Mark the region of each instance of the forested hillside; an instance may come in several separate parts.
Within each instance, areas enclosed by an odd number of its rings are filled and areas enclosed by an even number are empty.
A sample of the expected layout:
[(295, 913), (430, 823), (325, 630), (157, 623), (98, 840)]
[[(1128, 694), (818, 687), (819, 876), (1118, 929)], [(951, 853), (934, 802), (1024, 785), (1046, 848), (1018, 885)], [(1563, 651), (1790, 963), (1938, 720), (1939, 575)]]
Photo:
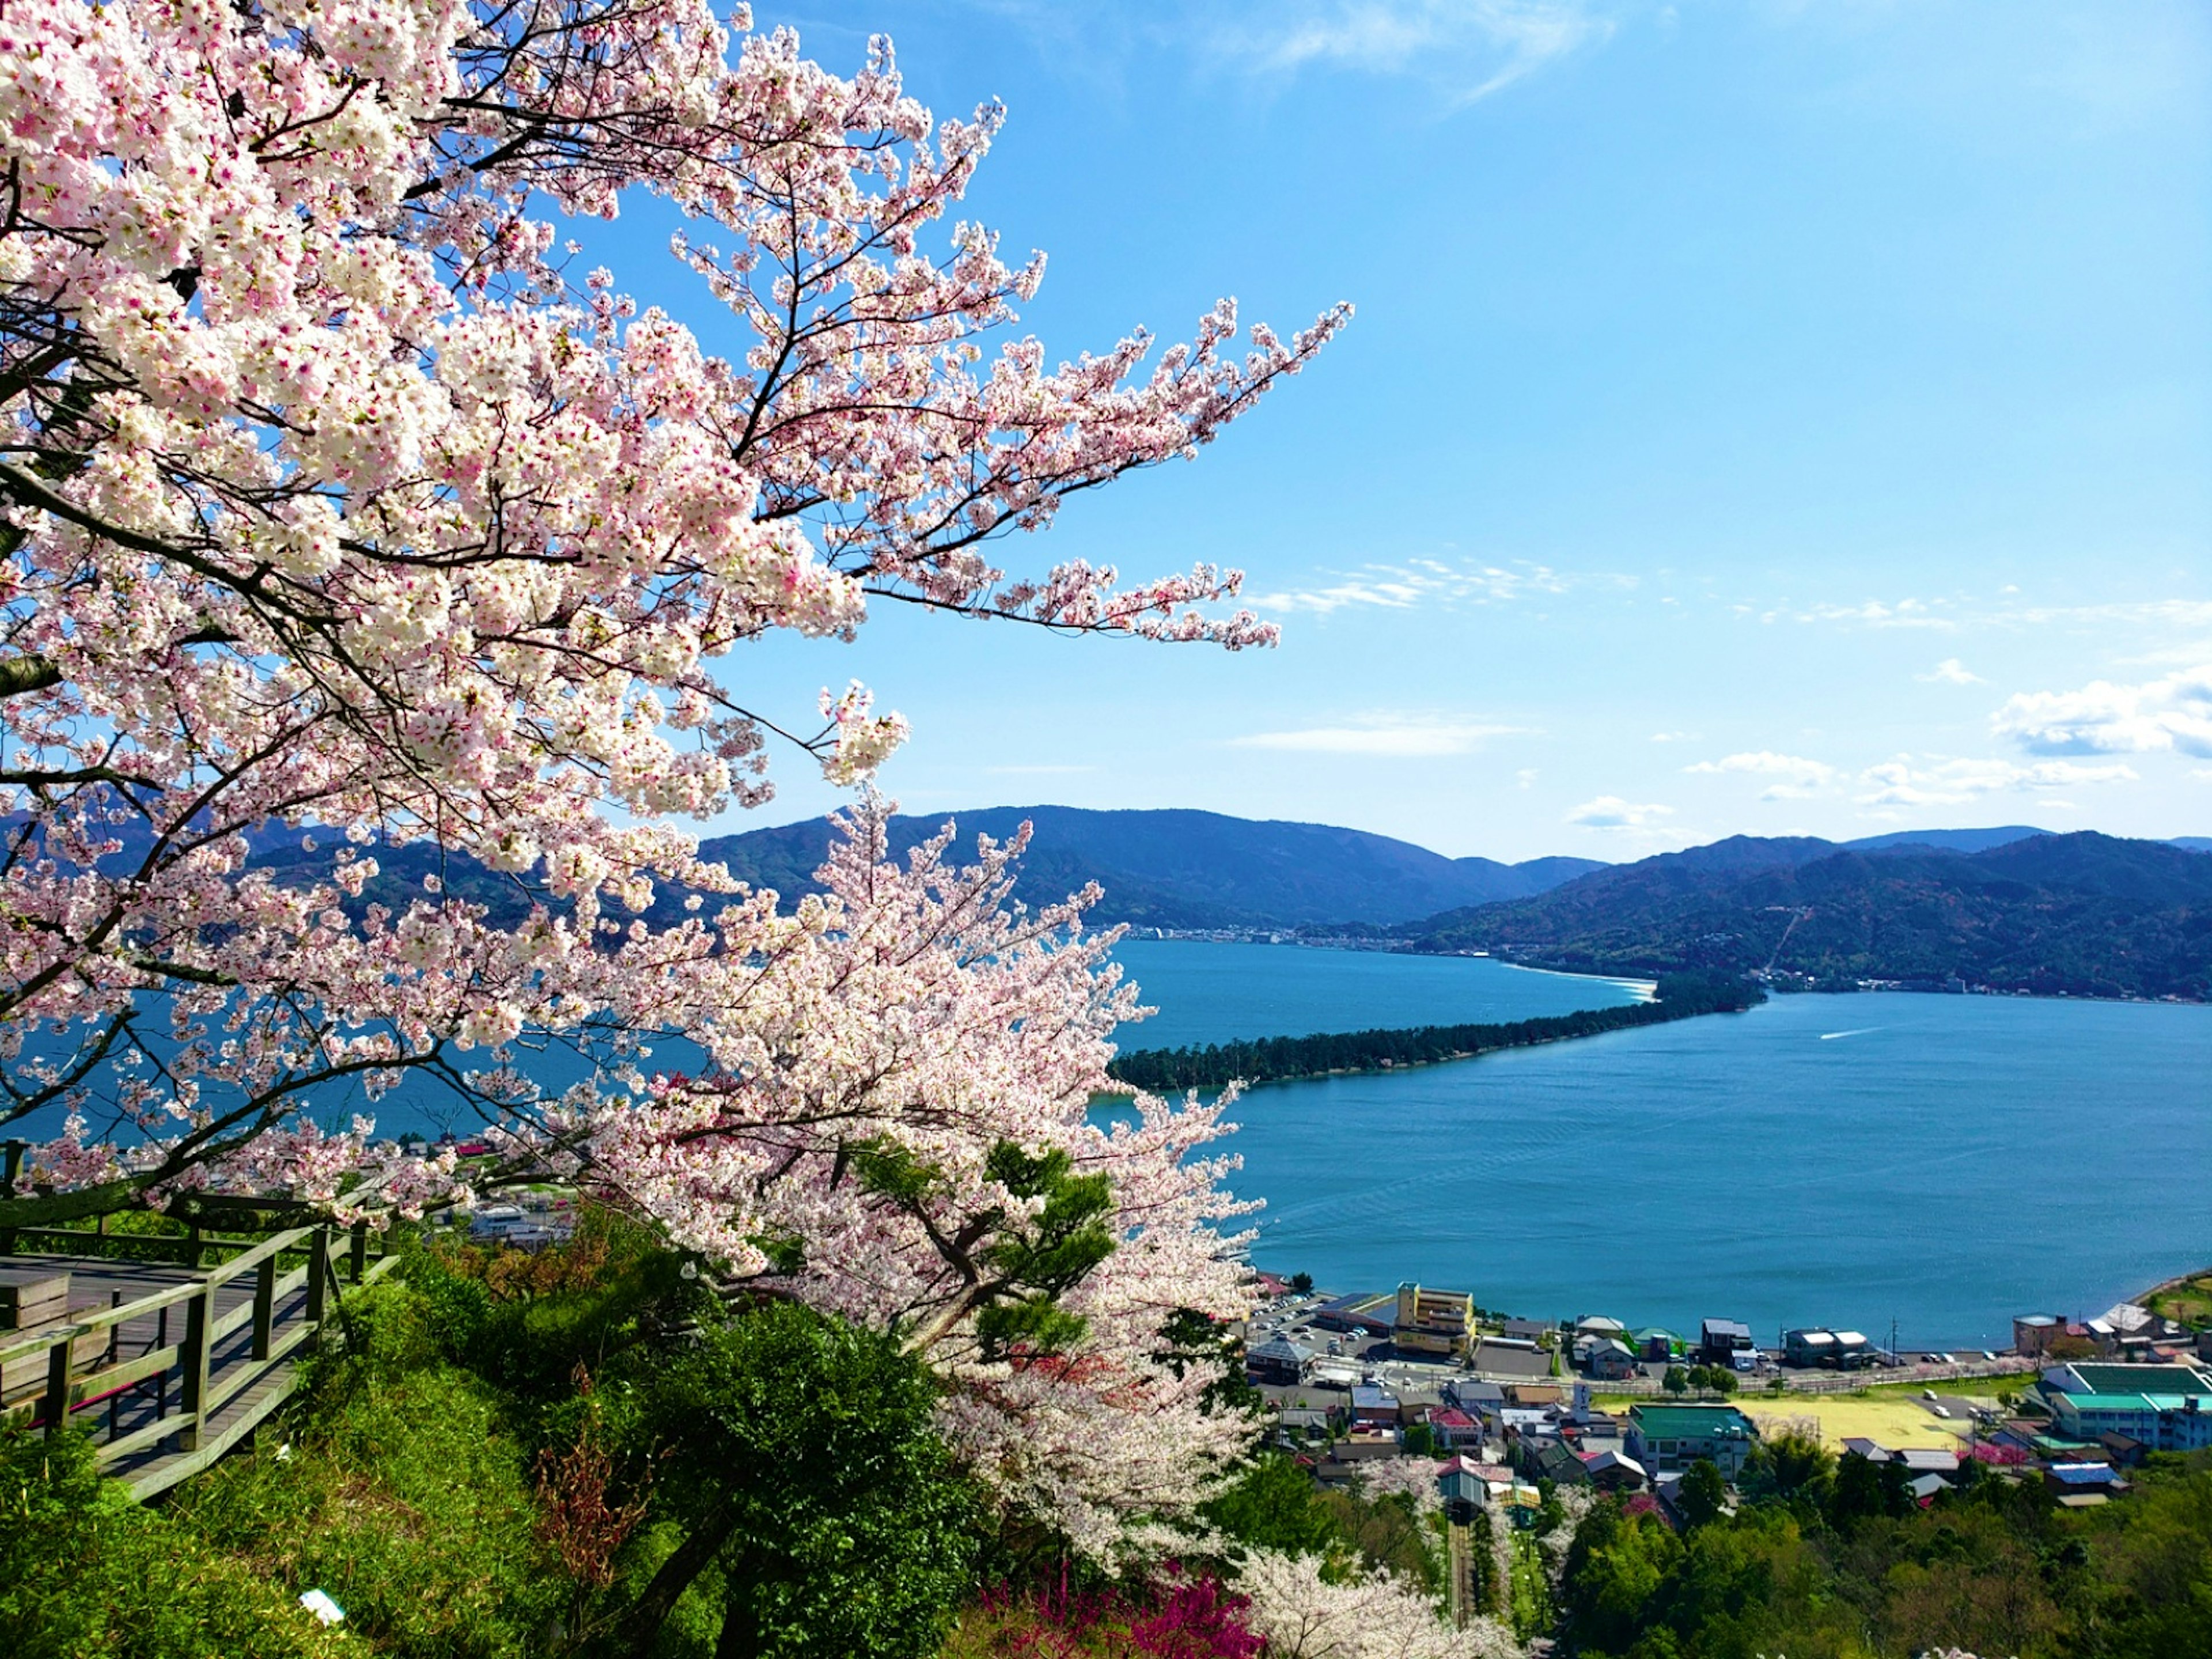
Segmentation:
[(1533, 899), (1461, 909), (1390, 931), (1413, 948), (1433, 951), (1483, 949), (1518, 960), (1584, 971), (1654, 973), (1684, 969), (1738, 972), (1766, 969), (1826, 988), (1845, 988), (1863, 978), (1966, 982), (2039, 994), (2202, 997), (2212, 995), (2212, 858), (2168, 844), (2083, 834), (2025, 837), (1968, 854), (1913, 844), (1857, 851), (1805, 841), (1734, 840), (1597, 872)]
[[(1382, 924), (1407, 921), (1451, 907), (1528, 896), (1605, 866), (1587, 859), (1553, 856), (1510, 866), (1482, 858), (1451, 859), (1411, 843), (1355, 830), (1285, 821), (1256, 821), (1195, 811), (1097, 811), (1046, 805), (896, 816), (890, 822), (893, 850), (901, 853), (956, 820), (964, 846), (980, 833), (1004, 839), (1029, 820), (1035, 833), (1021, 875), (1020, 895), (1029, 903), (1051, 902), (1095, 880), (1105, 890), (1097, 920), (1173, 928), (1285, 927), (1349, 921)], [(704, 850), (749, 881), (790, 894), (808, 890), (830, 842), (828, 821), (817, 819), (713, 840)]]

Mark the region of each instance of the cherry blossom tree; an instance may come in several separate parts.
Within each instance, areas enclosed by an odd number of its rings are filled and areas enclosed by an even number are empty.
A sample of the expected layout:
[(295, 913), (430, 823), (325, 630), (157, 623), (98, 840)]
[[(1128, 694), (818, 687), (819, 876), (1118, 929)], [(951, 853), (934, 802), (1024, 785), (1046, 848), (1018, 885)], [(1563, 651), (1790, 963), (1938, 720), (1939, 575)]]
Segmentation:
[[(853, 815), (817, 898), (744, 890), (682, 825), (767, 799), (769, 743), (787, 738), (839, 783), (863, 782), (906, 732), (860, 686), (820, 695), (818, 723), (729, 672), (733, 652), (776, 629), (849, 638), (879, 601), (1055, 629), (1247, 647), (1273, 638), (1212, 567), (1133, 585), (1079, 561), (1024, 574), (994, 562), (1008, 532), (1045, 528), (1069, 495), (1197, 450), (1342, 325), (1341, 307), (1288, 340), (1216, 307), (1189, 342), (1155, 354), (1146, 333), (1059, 366), (1007, 329), (1043, 274), (953, 214), (1000, 125), (997, 108), (939, 124), (902, 92), (886, 42), (848, 79), (694, 0), (7, 1), (0, 14), (0, 1123), (65, 1118), (0, 1200), (0, 1227), (251, 1190), (354, 1213), (410, 1214), (461, 1180), (451, 1160), (386, 1157), (365, 1117), (340, 1132), (314, 1120), (333, 1091), (434, 1083), (483, 1114), (507, 1175), (562, 1174), (650, 1217), (726, 1278), (897, 1332), (947, 1380), (946, 1429), (1000, 1492), (1102, 1555), (1199, 1497), (1243, 1431), (1203, 1408), (1216, 1369), (1170, 1351), (1167, 1316), (1243, 1311), (1216, 1105), (1139, 1100), (1115, 1127), (1092, 1119), (1112, 1029), (1135, 1005), (1073, 902), (1030, 915), (1010, 904), (1011, 844), (962, 869), (945, 837), (894, 868), (872, 796)], [(685, 217), (673, 252), (702, 283), (725, 356), (669, 314), (636, 308), (565, 234), (650, 198)], [(450, 890), (456, 870), (490, 874), (495, 902)], [(395, 897), (381, 866), (412, 860), (420, 886)]]
[(1385, 1572), (1372, 1571), (1326, 1575), (1322, 1557), (1253, 1550), (1240, 1569), (1236, 1588), (1250, 1600), (1244, 1618), (1254, 1632), (1266, 1639), (1268, 1659), (1516, 1659), (1522, 1650), (1504, 1626), (1492, 1618), (1474, 1618), (1465, 1629), (1455, 1629), (1442, 1620), (1433, 1601)]
[[(1144, 332), (1058, 367), (1009, 327), (1043, 267), (1003, 262), (991, 231), (951, 216), (1000, 126), (996, 107), (939, 124), (903, 93), (886, 42), (848, 79), (694, 0), (9, 1), (0, 16), (0, 398), (9, 418), (0, 465), (0, 783), (9, 793), (0, 874), (0, 1122), (68, 1124), (37, 1146), (0, 1224), (36, 1224), (239, 1186), (408, 1210), (451, 1174), (434, 1162), (378, 1163), (367, 1125), (320, 1129), (307, 1108), (341, 1083), (375, 1097), (408, 1074), (438, 1083), (529, 1142), (544, 1131), (518, 1059), (531, 1043), (565, 1045), (674, 1115), (707, 1110), (726, 1079), (656, 1096), (629, 1066), (641, 1035), (704, 1019), (711, 1050), (733, 1054), (747, 1015), (679, 988), (708, 956), (824, 949), (822, 915), (738, 891), (679, 824), (767, 798), (767, 744), (785, 735), (842, 782), (864, 778), (906, 733), (860, 687), (822, 695), (818, 725), (726, 672), (731, 653), (775, 629), (849, 637), (877, 601), (1068, 630), (1246, 647), (1273, 637), (1249, 612), (1219, 611), (1239, 576), (1208, 568), (1134, 585), (1078, 561), (1024, 575), (993, 562), (1006, 533), (1047, 526), (1066, 496), (1195, 450), (1316, 352), (1348, 314), (1340, 307), (1289, 340), (1255, 326), (1240, 354), (1227, 301), (1158, 356)], [(673, 252), (702, 283), (725, 356), (660, 310), (639, 311), (565, 234), (651, 197), (684, 216)], [(473, 907), (436, 888), (365, 905), (363, 886), (410, 843), (496, 873), (510, 903)], [(588, 1162), (606, 1125), (577, 1108), (566, 1155)], [(655, 901), (674, 890), (722, 909), (665, 922)], [(320, 864), (271, 867), (280, 836), (312, 844)], [(1168, 1148), (1183, 1131), (1150, 1118), (1137, 1133)], [(1018, 1113), (978, 1139), (1019, 1140)], [(699, 1235), (737, 1251), (735, 1222)]]

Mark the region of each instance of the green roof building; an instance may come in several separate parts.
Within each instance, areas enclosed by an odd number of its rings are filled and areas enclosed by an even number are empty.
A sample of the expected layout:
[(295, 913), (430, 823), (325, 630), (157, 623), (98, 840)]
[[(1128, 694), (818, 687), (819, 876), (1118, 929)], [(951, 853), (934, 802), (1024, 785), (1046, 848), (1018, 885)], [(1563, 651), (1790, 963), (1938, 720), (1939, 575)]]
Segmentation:
[(1628, 1454), (1652, 1474), (1681, 1472), (1699, 1460), (1711, 1461), (1728, 1480), (1735, 1480), (1757, 1440), (1757, 1426), (1735, 1406), (1638, 1405), (1631, 1407), (1626, 1441)]
[(2106, 1364), (2081, 1363), (2055, 1367), (2045, 1375), (2040, 1391), (2052, 1409), (2055, 1428), (2070, 1439), (2092, 1443), (2106, 1433), (2124, 1435), (2155, 1451), (2186, 1451), (2212, 1448), (2212, 1375), (2186, 1365)]

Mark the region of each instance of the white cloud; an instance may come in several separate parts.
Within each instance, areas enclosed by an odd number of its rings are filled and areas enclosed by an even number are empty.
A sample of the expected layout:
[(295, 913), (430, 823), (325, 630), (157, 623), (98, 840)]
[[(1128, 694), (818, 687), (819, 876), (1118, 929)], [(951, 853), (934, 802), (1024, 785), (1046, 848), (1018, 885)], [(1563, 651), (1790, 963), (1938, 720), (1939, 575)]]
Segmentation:
[(1991, 719), (1996, 734), (2014, 739), (2031, 753), (2051, 755), (2178, 751), (2212, 758), (2212, 663), (2137, 684), (2097, 681), (2075, 691), (2017, 694), (2009, 699)]
[(1932, 603), (1908, 598), (1892, 604), (1870, 600), (1857, 605), (1820, 605), (1798, 614), (1799, 622), (1832, 622), (1883, 629), (1922, 629), (1952, 631), (1958, 624), (1951, 617), (1939, 614)]
[(1653, 743), (1662, 744), (1692, 740), (1692, 734), (1677, 731), (1653, 732), (1649, 740)]
[(1516, 773), (1516, 787), (1524, 790), (1530, 788), (1539, 775), (1538, 769), (1521, 769)]
[(1594, 829), (1642, 829), (1650, 825), (1659, 817), (1671, 816), (1674, 809), (1662, 805), (1631, 803), (1618, 796), (1602, 796), (1577, 806), (1565, 815), (1565, 823)]
[(1471, 102), (1503, 88), (1546, 64), (1609, 35), (1613, 26), (1577, 0), (1269, 0), (1214, 32), (1215, 51), (1256, 74), (1287, 76), (1314, 66), (1334, 66), (1382, 74), (1413, 75), (1443, 85), (1455, 102)]
[(1780, 775), (1808, 782), (1826, 781), (1834, 775), (1834, 768), (1816, 760), (1771, 751), (1747, 751), (1729, 755), (1718, 761), (1704, 761), (1683, 769), (1690, 774), (1741, 774)]
[(1967, 670), (1957, 657), (1944, 659), (1928, 673), (1915, 677), (1924, 683), (1942, 683), (1962, 685), (1984, 683), (1982, 678)]
[(1719, 760), (1697, 763), (1683, 769), (1686, 773), (1698, 775), (1730, 774), (1767, 776), (1778, 780), (1760, 793), (1764, 802), (1811, 799), (1836, 776), (1835, 768), (1814, 759), (1770, 751), (1748, 751), (1732, 754)]
[(1916, 766), (1909, 756), (1867, 769), (1860, 776), (1867, 790), (1856, 798), (1862, 805), (1878, 807), (1959, 805), (2002, 792), (2039, 790), (2135, 780), (2138, 774), (2124, 763), (2087, 765), (2069, 761), (2051, 761), (2023, 765), (2000, 759), (1955, 759)]
[(1231, 739), (1232, 746), (1276, 750), (1354, 755), (1395, 758), (1434, 757), (1469, 753), (1492, 737), (1516, 733), (1521, 728), (1454, 718), (1395, 714), (1362, 716), (1345, 724), (1249, 734)]
[(1326, 585), (1268, 594), (1246, 594), (1243, 602), (1257, 609), (1327, 614), (1352, 605), (1404, 610), (1424, 605), (1505, 603), (1533, 594), (1556, 594), (1566, 592), (1570, 583), (1547, 567), (1523, 562), (1510, 566), (1453, 564), (1430, 559), (1415, 559), (1401, 565), (1377, 563), (1363, 566)]

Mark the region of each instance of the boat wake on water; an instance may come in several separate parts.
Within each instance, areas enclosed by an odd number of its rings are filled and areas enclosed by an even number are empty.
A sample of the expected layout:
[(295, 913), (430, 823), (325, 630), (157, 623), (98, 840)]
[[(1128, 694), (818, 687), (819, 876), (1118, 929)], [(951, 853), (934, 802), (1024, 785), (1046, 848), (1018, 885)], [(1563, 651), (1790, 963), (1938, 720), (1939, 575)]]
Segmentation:
[(1820, 1041), (1836, 1040), (1875, 1033), (1884, 1028), (1861, 1028), (1854, 1030), (1819, 1034)]

